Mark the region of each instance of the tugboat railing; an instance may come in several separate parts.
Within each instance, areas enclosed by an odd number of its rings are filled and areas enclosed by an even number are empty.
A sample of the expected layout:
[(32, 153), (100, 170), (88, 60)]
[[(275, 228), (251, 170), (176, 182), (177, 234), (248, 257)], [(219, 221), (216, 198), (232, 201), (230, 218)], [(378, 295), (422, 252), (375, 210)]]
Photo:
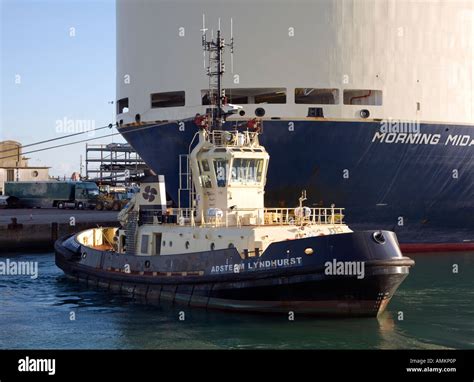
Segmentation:
[(217, 130), (213, 130), (208, 132), (207, 138), (209, 142), (216, 146), (220, 147), (225, 146), (259, 146), (258, 132), (246, 131), (231, 131)]
[(323, 208), (295, 207), (297, 208), (272, 208), (250, 209), (234, 209), (226, 214), (222, 212), (222, 216), (202, 216), (198, 218), (196, 215), (196, 209), (192, 208), (178, 208), (173, 210), (173, 214), (178, 216), (177, 223), (180, 225), (185, 225), (213, 227), (236, 226), (287, 225), (319, 224), (320, 225), (344, 225), (344, 208), (331, 207)]
[(299, 224), (303, 223), (320, 224), (344, 224), (344, 208), (338, 208), (334, 207), (322, 208), (296, 207), (298, 208), (264, 208), (265, 225), (278, 224)]

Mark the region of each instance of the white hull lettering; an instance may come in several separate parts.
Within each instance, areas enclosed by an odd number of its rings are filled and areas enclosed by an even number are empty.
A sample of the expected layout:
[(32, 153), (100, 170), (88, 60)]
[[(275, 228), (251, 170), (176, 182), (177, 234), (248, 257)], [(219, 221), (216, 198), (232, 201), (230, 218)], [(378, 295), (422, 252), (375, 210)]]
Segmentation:
[(474, 138), (469, 135), (450, 135), (444, 138), (439, 134), (424, 134), (396, 133), (387, 133), (375, 132), (371, 142), (375, 142), (389, 144), (401, 144), (424, 145), (438, 145), (441, 141), (441, 144), (461, 147), (474, 146)]
[(275, 268), (287, 267), (298, 266), (302, 265), (302, 257), (293, 257), (289, 258), (270, 260), (257, 260), (246, 263), (238, 264), (232, 265), (234, 264), (216, 265), (211, 267), (211, 273), (223, 273), (232, 272), (234, 273), (246, 270), (270, 269)]

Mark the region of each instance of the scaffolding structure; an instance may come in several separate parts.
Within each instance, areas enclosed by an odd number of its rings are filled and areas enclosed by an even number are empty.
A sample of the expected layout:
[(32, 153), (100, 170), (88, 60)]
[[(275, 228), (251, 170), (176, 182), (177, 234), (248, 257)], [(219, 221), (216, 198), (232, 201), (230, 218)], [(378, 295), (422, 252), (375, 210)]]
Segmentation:
[(86, 172), (86, 179), (94, 181), (101, 185), (124, 186), (128, 185), (144, 174), (145, 171), (149, 169), (146, 164), (129, 144), (125, 143), (113, 143), (109, 144), (86, 144), (86, 158), (85, 162)]

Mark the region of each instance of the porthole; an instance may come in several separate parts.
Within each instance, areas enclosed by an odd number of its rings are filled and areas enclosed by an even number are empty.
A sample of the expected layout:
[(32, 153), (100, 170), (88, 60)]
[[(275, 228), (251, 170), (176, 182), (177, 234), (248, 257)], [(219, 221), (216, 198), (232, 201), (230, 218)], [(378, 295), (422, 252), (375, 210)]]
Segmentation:
[(190, 243), (189, 241), (186, 241), (185, 245), (186, 249), (189, 249)]
[(163, 241), (163, 247), (167, 246), (166, 245), (166, 241)]
[(140, 114), (136, 114), (135, 117), (135, 119), (136, 123), (140, 123), (141, 119), (141, 118)]
[(210, 246), (210, 248), (212, 251), (215, 250), (215, 243), (211, 243)]
[(37, 170), (33, 170), (35, 171), (32, 171), (32, 176), (34, 177), (38, 177), (39, 176), (39, 172)]
[(172, 241), (169, 241), (169, 247), (172, 247), (173, 243)]
[(87, 253), (85, 252), (82, 253), (82, 257), (84, 260), (87, 256)]
[(365, 109), (362, 109), (360, 112), (360, 117), (365, 119), (369, 117), (370, 115), (370, 114), (369, 110)]
[(229, 243), (228, 248), (235, 248), (234, 244), (233, 243)]
[(245, 111), (244, 110), (240, 110), (239, 113), (240, 116), (244, 116), (245, 115)]
[(149, 268), (150, 266), (151, 265), (149, 260), (148, 260), (146, 261), (145, 262), (145, 268)]
[(255, 111), (255, 115), (258, 117), (263, 117), (265, 114), (265, 109), (259, 107), (259, 109), (258, 107)]

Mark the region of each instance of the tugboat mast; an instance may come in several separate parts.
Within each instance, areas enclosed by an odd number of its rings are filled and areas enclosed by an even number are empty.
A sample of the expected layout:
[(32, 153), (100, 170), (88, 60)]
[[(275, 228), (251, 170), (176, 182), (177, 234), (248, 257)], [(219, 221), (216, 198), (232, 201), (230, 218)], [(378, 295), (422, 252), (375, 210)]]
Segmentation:
[(225, 39), (221, 37), (220, 20), (216, 36), (216, 39), (207, 40), (207, 30), (203, 24), (202, 47), (203, 45), (204, 54), (208, 52), (208, 59), (209, 63), (207, 69), (207, 74), (209, 78), (209, 97), (212, 115), (211, 122), (209, 128), (211, 130), (221, 130), (225, 120), (225, 113), (223, 113), (222, 106), (226, 103), (225, 90), (222, 89), (222, 78), (225, 71), (225, 67), (223, 59), (223, 54), (226, 46), (230, 47), (231, 54), (233, 54), (233, 43), (232, 28), (230, 43), (226, 44)]

